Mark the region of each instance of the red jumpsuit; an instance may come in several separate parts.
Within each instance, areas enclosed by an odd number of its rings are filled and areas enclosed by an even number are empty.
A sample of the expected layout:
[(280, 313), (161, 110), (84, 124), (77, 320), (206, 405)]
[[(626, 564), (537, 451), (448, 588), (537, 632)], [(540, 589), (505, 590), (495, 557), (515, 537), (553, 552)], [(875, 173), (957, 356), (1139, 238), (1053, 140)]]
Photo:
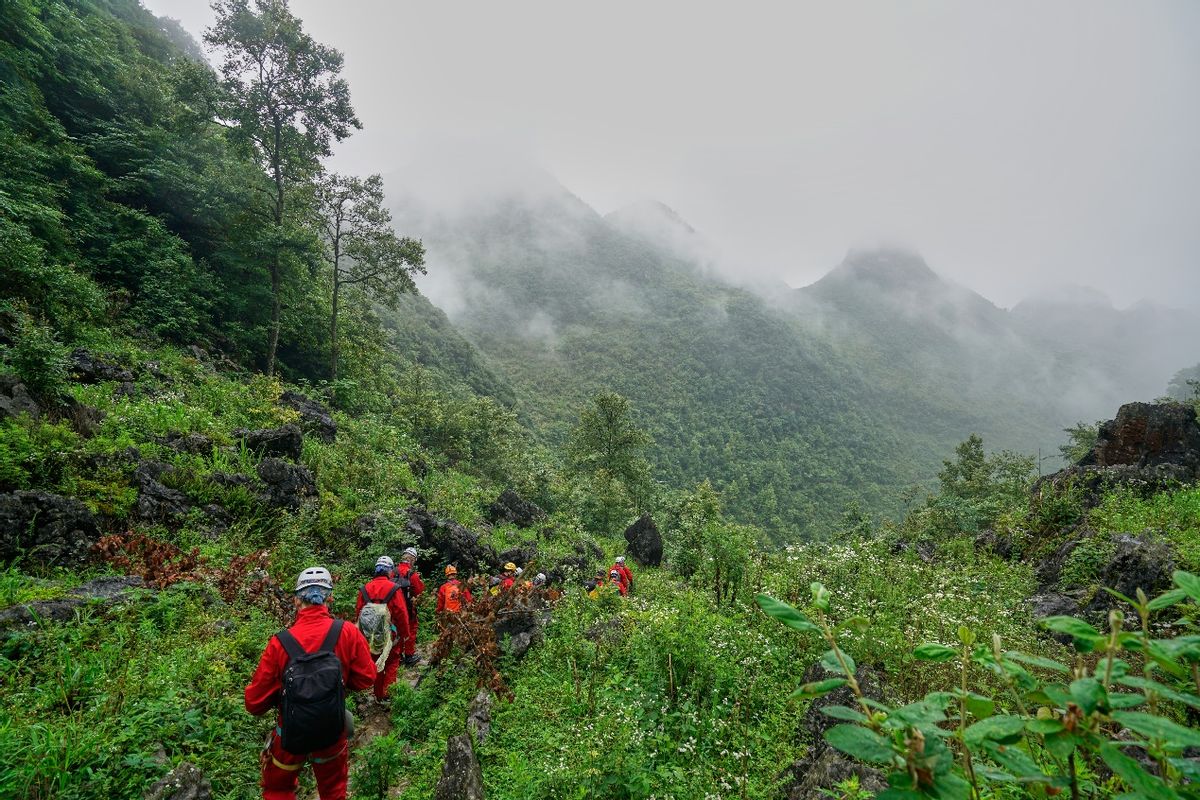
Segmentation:
[[(460, 583), (456, 578), (450, 578), (438, 589), (436, 612), (449, 611), (456, 613), (461, 610), (462, 605), (468, 604), (472, 602), (472, 598), (468, 588)], [(458, 608), (447, 608), (447, 600), (450, 595), (454, 594), (453, 589), (457, 588)]]
[(619, 573), (621, 582), (625, 588), (627, 592), (632, 589), (633, 578), (631, 572), (625, 564), (620, 563), (616, 563), (610, 568), (610, 572), (614, 570)]
[[(264, 800), (295, 800), (299, 771), (307, 761), (311, 761), (321, 800), (345, 800), (347, 791), (348, 767), (348, 746), (345, 736), (328, 748), (308, 754), (293, 754), (283, 749), (281, 743), (279, 720), (263, 753), (261, 786)], [(245, 708), (250, 713), (258, 717), (277, 705), (288, 656), (277, 638), (272, 636), (244, 693)], [(375, 678), (375, 669), (365, 638), (354, 625), (347, 623), (343, 626), (334, 651), (343, 666), (343, 680), (348, 691), (358, 691), (371, 686)], [(301, 609), (289, 631), (306, 651), (312, 652), (321, 645), (333, 621), (326, 606), (309, 606)]]
[(413, 600), (413, 605), (408, 608), (409, 618), (409, 635), (403, 644), (403, 655), (408, 656), (415, 655), (418, 627), (418, 620), (415, 607), (415, 598), (421, 595), (425, 588), (419, 574), (412, 565), (407, 562), (401, 562), (397, 567), (398, 576), (409, 578)]
[[(394, 630), (394, 643), (385, 662), (384, 669), (374, 677), (374, 696), (381, 701), (386, 698), (388, 688), (394, 683), (397, 677), (399, 663), (403, 654), (403, 644), (409, 633), (409, 622), (406, 604), (402, 591), (396, 591), (388, 605)], [(375, 577), (363, 587), (372, 601), (381, 603), (396, 585), (385, 574)], [(355, 619), (357, 619), (365, 604), (360, 591), (356, 601)]]
[(610, 582), (617, 590), (621, 596), (626, 596), (628, 593), (626, 586), (619, 576), (616, 578), (611, 578)]
[(501, 577), (501, 580), (499, 586), (500, 590), (506, 591), (512, 588), (515, 583), (515, 577), (506, 574)]

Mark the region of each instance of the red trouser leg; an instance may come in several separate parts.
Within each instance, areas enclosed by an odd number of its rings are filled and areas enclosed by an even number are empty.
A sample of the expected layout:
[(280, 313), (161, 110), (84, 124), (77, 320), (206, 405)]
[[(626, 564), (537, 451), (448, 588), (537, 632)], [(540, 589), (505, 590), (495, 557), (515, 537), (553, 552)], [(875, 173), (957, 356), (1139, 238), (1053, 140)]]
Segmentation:
[(345, 800), (347, 792), (348, 768), (348, 752), (347, 741), (344, 736), (332, 746), (307, 755), (297, 755), (284, 751), (276, 734), (263, 757), (262, 787), (264, 800), (295, 800), (299, 774), (306, 761), (311, 761), (321, 800)]
[(374, 687), (374, 696), (378, 699), (382, 700), (386, 698), (388, 688), (396, 681), (399, 663), (402, 656), (401, 648), (397, 646), (390, 651), (383, 671), (376, 675)]
[(348, 777), (348, 746), (344, 736), (337, 744), (330, 748), (311, 754), (310, 759), (312, 763), (320, 800), (346, 800)]
[(418, 622), (415, 613), (410, 620), (409, 630), (410, 632), (404, 643), (403, 654), (407, 656), (415, 655), (415, 650), (417, 638)]

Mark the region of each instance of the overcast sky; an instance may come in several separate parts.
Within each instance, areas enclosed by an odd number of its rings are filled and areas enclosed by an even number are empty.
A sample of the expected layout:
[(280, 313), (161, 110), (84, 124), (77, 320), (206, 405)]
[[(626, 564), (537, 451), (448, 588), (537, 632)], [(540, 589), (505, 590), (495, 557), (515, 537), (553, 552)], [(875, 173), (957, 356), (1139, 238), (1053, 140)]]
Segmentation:
[[(647, 197), (669, 204), (721, 249), (725, 261), (757, 276), (777, 276), (798, 287), (819, 278), (852, 246), (898, 242), (922, 251), (933, 268), (1006, 306), (1043, 287), (1075, 283), (1096, 286), (1122, 306), (1143, 298), (1200, 309), (1200, 3), (1196, 0), (976, 2), (622, 2), (402, 2), (378, 0), (293, 0), (292, 7), (314, 38), (343, 50), (354, 103), (366, 128), (337, 148), (336, 169), (388, 173), (447, 140), (489, 151), (494, 143), (529, 154), (601, 213)], [(197, 36), (213, 19), (207, 3), (196, 0), (143, 0), (154, 13), (175, 17)]]

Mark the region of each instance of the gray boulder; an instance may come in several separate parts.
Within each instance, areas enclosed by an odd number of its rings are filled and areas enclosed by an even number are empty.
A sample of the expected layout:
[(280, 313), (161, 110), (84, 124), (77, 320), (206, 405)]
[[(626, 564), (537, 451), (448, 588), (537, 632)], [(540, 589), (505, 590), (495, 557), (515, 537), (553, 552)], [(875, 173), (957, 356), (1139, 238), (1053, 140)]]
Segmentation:
[[(1149, 533), (1136, 534), (1122, 533), (1113, 537), (1115, 548), (1112, 554), (1099, 570), (1096, 582), (1098, 586), (1110, 588), (1131, 598), (1135, 597), (1139, 588), (1152, 597), (1171, 587), (1174, 565), (1172, 548), (1168, 543)], [(1124, 602), (1103, 591), (1097, 591), (1084, 611), (1093, 614), (1099, 614), (1117, 606), (1124, 606), (1127, 613), (1131, 611)]]
[(490, 732), (491, 720), (492, 695), (488, 689), (484, 688), (479, 691), (469, 707), (466, 724), (469, 732), (473, 735), (477, 744), (482, 745), (486, 740)]
[(14, 376), (0, 376), (0, 420), (27, 414), (35, 419), (40, 418), (42, 411), (41, 406), (33, 399), (24, 383)]
[[(800, 730), (809, 745), (806, 755), (788, 767), (781, 776), (784, 796), (789, 800), (826, 800), (837, 783), (857, 775), (861, 788), (876, 794), (888, 788), (883, 773), (844, 756), (825, 741), (824, 733), (840, 721), (821, 713), (823, 708), (836, 705), (856, 707), (857, 701), (849, 687), (843, 687), (812, 701), (801, 722)], [(881, 700), (881, 687), (877, 674), (869, 667), (860, 665), (854, 675), (865, 697)], [(801, 680), (805, 683), (836, 676), (817, 665), (812, 665)]]
[(465, 733), (450, 737), (441, 777), (435, 789), (434, 800), (483, 800), (484, 792), (482, 772), (472, 746), (470, 735)]
[(643, 566), (658, 566), (662, 563), (663, 543), (661, 535), (651, 516), (647, 512), (625, 530), (624, 536), (629, 546), (629, 553), (637, 563)]
[(267, 488), (264, 500), (271, 506), (293, 510), (299, 509), (305, 499), (317, 496), (317, 487), (313, 473), (306, 467), (289, 463), (278, 458), (268, 457), (257, 465), (256, 472)]
[[(407, 510), (409, 518), (406, 528), (409, 535), (417, 540), (418, 549), (436, 551), (442, 563), (455, 565), (461, 570), (478, 573), (496, 569), (502, 564), (494, 548), (481, 542), (478, 535), (454, 521), (437, 518), (422, 508), (414, 507)], [(419, 561), (421, 569), (431, 574), (438, 565)]]
[(301, 418), (301, 425), (305, 431), (316, 436), (324, 442), (329, 443), (333, 442), (336, 438), (338, 427), (329, 409), (304, 395), (293, 391), (286, 391), (279, 398), (279, 404), (297, 411)]
[(146, 588), (143, 578), (136, 576), (107, 576), (95, 579), (74, 589), (64, 598), (29, 603), (0, 610), (0, 629), (35, 624), (39, 621), (65, 622), (71, 620), (79, 607), (89, 602), (102, 600), (112, 602), (124, 599), (135, 590)]
[(178, 452), (211, 457), (214, 445), (212, 438), (199, 433), (187, 433), (173, 432), (161, 437), (157, 437), (156, 441)]
[(546, 518), (546, 512), (534, 503), (525, 500), (512, 489), (505, 489), (496, 500), (487, 509), (487, 521), (497, 524), (511, 523), (523, 528), (532, 527)]
[(84, 348), (76, 348), (70, 356), (72, 376), (77, 382), (85, 384), (93, 384), (108, 381), (116, 381), (120, 383), (129, 383), (135, 380), (135, 376), (131, 370), (112, 364), (97, 357)]
[(144, 520), (158, 522), (168, 522), (188, 512), (190, 505), (186, 496), (181, 492), (167, 486), (162, 482), (162, 478), (174, 472), (174, 467), (166, 463), (154, 461), (144, 461), (134, 470), (134, 481), (138, 489), (138, 498), (136, 508), (137, 516)]
[(100, 533), (95, 517), (85, 505), (76, 500), (39, 491), (17, 491), (0, 495), (0, 560), (8, 562), (21, 557), (43, 565), (70, 567), (78, 567), (86, 561), (92, 544), (99, 539)]
[(261, 456), (281, 458), (297, 461), (301, 458), (303, 443), (303, 435), (299, 425), (289, 424), (275, 428), (250, 430), (246, 429), (238, 429), (233, 432), (233, 437), (242, 441), (249, 450)]
[(198, 768), (187, 762), (183, 762), (152, 786), (144, 795), (145, 800), (212, 800), (211, 785)]

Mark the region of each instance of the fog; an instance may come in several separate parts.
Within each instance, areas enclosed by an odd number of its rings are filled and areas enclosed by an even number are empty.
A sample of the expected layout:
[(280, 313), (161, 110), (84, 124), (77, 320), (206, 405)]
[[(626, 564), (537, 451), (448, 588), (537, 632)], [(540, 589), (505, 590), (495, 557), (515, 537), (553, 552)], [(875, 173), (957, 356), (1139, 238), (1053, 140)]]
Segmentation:
[[(446, 147), (539, 164), (601, 214), (650, 198), (672, 207), (721, 252), (720, 266), (746, 280), (808, 285), (838, 263), (849, 248), (887, 240), (919, 249), (936, 271), (1008, 308), (1032, 293), (1068, 283), (1093, 287), (1123, 307), (1144, 298), (1176, 306), (1200, 307), (1200, 2), (837, 2), (702, 4), (678, 2), (581, 4), (552, 2), (436, 3), (292, 0), (311, 35), (344, 51), (353, 100), (366, 129), (338, 147), (332, 166), (345, 171), (390, 173)], [(196, 35), (213, 18), (205, 3), (192, 0), (146, 0), (153, 12), (177, 18)], [(491, 184), (506, 172), (482, 170), (455, 178), (452, 195), (482, 194), (472, 180), (485, 171)]]

